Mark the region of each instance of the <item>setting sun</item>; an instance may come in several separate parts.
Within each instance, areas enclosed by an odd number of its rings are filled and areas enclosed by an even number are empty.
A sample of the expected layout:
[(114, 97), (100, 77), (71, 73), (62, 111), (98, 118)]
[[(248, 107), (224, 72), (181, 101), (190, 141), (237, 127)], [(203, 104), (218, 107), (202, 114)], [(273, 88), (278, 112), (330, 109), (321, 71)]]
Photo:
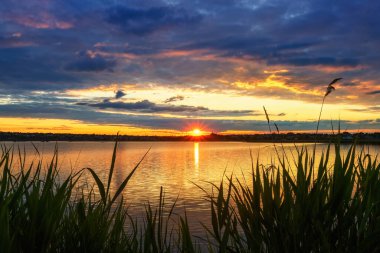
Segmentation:
[(193, 129), (192, 132), (192, 136), (198, 136), (202, 135), (202, 131), (201, 130), (196, 128), (197, 129)]

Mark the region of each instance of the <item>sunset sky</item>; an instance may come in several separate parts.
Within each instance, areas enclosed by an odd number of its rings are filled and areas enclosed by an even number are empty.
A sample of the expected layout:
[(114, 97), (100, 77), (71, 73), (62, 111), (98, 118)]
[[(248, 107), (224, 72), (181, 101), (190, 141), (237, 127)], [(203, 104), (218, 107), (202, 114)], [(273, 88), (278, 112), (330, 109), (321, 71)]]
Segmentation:
[(267, 128), (263, 105), (282, 131), (314, 131), (321, 104), (328, 83), (335, 78), (344, 77), (342, 81), (334, 85), (336, 89), (326, 99), (320, 129), (329, 130), (332, 124), (337, 129), (339, 121), (342, 130), (354, 131), (376, 131), (380, 129), (380, 1), (355, 0), (293, 0), (234, 0), (135, 0), (123, 1), (77, 0), (0, 0), (0, 131), (76, 133), (132, 134), (141, 135), (165, 135), (180, 134), (195, 128), (210, 132), (227, 133), (264, 132)]

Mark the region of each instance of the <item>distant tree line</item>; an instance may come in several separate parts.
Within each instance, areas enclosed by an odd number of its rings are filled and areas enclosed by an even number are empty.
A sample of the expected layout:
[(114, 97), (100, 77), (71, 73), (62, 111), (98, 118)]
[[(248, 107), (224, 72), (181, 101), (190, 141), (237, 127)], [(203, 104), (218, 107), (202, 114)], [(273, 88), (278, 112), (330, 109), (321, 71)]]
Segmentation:
[(339, 134), (329, 134), (323, 133), (319, 134), (307, 133), (282, 133), (260, 134), (235, 134), (225, 135), (213, 133), (209, 135), (197, 136), (145, 136), (121, 135), (80, 134), (67, 134), (45, 133), (29, 133), (7, 132), (0, 132), (0, 141), (114, 141), (117, 139), (120, 141), (231, 141), (254, 142), (301, 142), (299, 143), (310, 142), (327, 143), (338, 140), (343, 143), (351, 143), (355, 142), (359, 143), (380, 144), (380, 133), (356, 133), (352, 134), (348, 132), (344, 132)]

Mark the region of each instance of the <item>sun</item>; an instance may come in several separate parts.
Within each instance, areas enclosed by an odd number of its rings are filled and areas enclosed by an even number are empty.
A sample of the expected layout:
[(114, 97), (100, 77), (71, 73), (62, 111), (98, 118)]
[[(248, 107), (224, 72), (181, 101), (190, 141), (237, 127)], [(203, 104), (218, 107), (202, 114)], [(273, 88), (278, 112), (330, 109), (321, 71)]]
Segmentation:
[(193, 129), (191, 134), (193, 135), (191, 136), (201, 136), (202, 135), (202, 131), (200, 129), (196, 128), (194, 129)]

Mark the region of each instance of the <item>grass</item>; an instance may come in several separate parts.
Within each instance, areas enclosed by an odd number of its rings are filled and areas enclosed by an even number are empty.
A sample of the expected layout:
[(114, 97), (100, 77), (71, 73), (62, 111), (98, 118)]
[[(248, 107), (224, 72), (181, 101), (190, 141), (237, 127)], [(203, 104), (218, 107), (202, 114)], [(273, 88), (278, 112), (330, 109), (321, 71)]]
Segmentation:
[(290, 168), (283, 161), (279, 167), (266, 168), (257, 164), (252, 169), (252, 185), (248, 185), (241, 181), (228, 178), (227, 186), (222, 183), (218, 186), (216, 195), (210, 196), (213, 228), (209, 232), (215, 241), (219, 252), (376, 252), (380, 251), (380, 193), (380, 165), (376, 160), (361, 152), (356, 157), (355, 146), (351, 147), (345, 158), (340, 155), (340, 144), (334, 146), (336, 155), (332, 169), (328, 167), (330, 152), (329, 148), (320, 158), (315, 177), (313, 178), (313, 166), (314, 162), (306, 149), (299, 150), (296, 165), (297, 170), (295, 179), (289, 172)]
[[(168, 211), (162, 188), (158, 208), (147, 203), (145, 217), (143, 223), (138, 222), (136, 218), (130, 217), (124, 203), (122, 192), (137, 169), (144, 156), (141, 160), (119, 186), (112, 196), (110, 192), (110, 186), (113, 174), (116, 157), (117, 142), (116, 142), (112, 158), (107, 184), (103, 183), (92, 169), (88, 168), (82, 170), (63, 179), (59, 177), (58, 164), (58, 153), (56, 149), (50, 165), (43, 169), (41, 161), (26, 168), (24, 156), (19, 151), (19, 169), (14, 166), (15, 158), (11, 148), (3, 147), (0, 160), (0, 219), (0, 252), (193, 252), (196, 247), (193, 243), (186, 216), (178, 219), (179, 224), (175, 231), (172, 215), (175, 203), (173, 203)], [(86, 172), (90, 173), (94, 180), (94, 187), (87, 193), (85, 185), (79, 185), (80, 177)]]
[[(257, 163), (252, 166), (252, 183), (248, 184), (232, 177), (226, 177), (224, 182), (214, 186), (213, 194), (209, 194), (211, 219), (209, 224), (204, 224), (207, 251), (212, 252), (376, 252), (380, 250), (380, 165), (376, 159), (361, 151), (357, 152), (354, 144), (344, 158), (341, 154), (340, 145), (336, 144), (324, 152), (317, 163), (308, 150), (299, 147), (294, 164), (297, 169), (294, 177), (284, 158), (279, 160), (279, 165), (264, 166)], [(84, 169), (63, 179), (59, 178), (57, 150), (48, 168), (42, 168), (41, 161), (26, 167), (23, 155), (19, 153), (18, 169), (14, 167), (15, 157), (11, 149), (3, 148), (0, 160), (1, 175), (0, 182), (0, 238), (1, 252), (200, 252), (199, 242), (203, 240), (192, 236), (186, 215), (181, 217), (174, 215), (175, 203), (167, 204), (161, 188), (159, 206), (145, 205), (145, 217), (142, 223), (129, 215), (122, 197), (122, 192), (138, 168), (139, 163), (124, 180), (114, 194), (109, 193), (116, 156), (116, 142), (107, 183), (103, 183), (92, 169)], [(84, 192), (78, 182), (83, 173), (89, 172), (94, 178), (94, 186), (89, 194)], [(329, 162), (334, 152), (335, 156), (332, 167)]]

